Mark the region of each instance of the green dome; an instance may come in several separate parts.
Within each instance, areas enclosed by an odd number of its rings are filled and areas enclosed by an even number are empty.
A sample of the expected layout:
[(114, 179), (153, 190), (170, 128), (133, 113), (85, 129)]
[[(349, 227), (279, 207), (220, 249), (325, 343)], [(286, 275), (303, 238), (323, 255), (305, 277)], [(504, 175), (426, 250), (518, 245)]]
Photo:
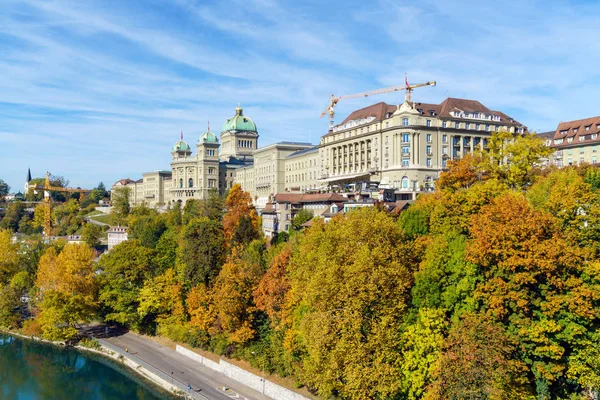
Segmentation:
[(188, 144), (182, 140), (179, 140), (173, 147), (173, 151), (180, 152), (191, 152), (191, 150)]
[(222, 131), (223, 132), (234, 130), (235, 131), (245, 131), (258, 132), (255, 123), (248, 117), (243, 115), (243, 110), (239, 105), (236, 109), (236, 115), (230, 118), (223, 124)]
[(200, 136), (199, 143), (218, 143), (218, 139), (216, 135), (211, 132), (210, 131), (206, 131), (201, 137)]

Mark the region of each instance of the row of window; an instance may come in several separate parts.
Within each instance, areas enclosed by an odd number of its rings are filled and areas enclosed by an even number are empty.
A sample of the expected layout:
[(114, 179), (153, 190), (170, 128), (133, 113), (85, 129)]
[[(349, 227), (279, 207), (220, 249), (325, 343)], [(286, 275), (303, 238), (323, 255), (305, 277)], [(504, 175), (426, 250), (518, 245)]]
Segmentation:
[(245, 148), (253, 148), (253, 141), (251, 140), (238, 140), (238, 147)]

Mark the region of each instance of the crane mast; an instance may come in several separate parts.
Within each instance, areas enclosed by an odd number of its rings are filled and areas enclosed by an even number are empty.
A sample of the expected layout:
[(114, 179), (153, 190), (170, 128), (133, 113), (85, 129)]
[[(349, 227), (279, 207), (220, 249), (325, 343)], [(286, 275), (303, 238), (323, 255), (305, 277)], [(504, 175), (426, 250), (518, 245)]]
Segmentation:
[(428, 86), (435, 86), (437, 81), (431, 81), (413, 85), (409, 85), (407, 79), (404, 85), (400, 85), (377, 89), (369, 91), (348, 95), (336, 96), (332, 94), (330, 97), (329, 103), (325, 110), (320, 115), (321, 118), (327, 114), (329, 114), (329, 130), (333, 130), (334, 123), (335, 107), (340, 100), (351, 99), (363, 97), (367, 97), (380, 94), (405, 90), (405, 101), (410, 102), (411, 100), (412, 91), (417, 88)]

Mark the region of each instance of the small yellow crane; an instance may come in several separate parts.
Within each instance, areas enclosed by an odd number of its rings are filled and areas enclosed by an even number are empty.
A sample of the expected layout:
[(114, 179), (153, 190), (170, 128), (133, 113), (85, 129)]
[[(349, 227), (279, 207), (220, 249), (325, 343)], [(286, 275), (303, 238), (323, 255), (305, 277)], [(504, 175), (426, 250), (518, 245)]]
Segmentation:
[(44, 234), (47, 236), (52, 236), (52, 217), (51, 196), (51, 192), (76, 193), (80, 193), (80, 202), (83, 197), (92, 191), (88, 189), (74, 188), (69, 188), (57, 186), (53, 186), (51, 183), (51, 176), (50, 172), (46, 172), (46, 176), (44, 185), (37, 185), (33, 187), (34, 193), (40, 190), (44, 192), (44, 205), (45, 203), (44, 212)]
[(334, 123), (334, 112), (335, 107), (340, 100), (350, 99), (364, 97), (368, 97), (374, 95), (392, 92), (405, 90), (405, 101), (411, 101), (412, 91), (416, 88), (428, 86), (435, 86), (437, 81), (431, 81), (413, 85), (409, 85), (407, 78), (405, 78), (405, 85), (398, 85), (355, 94), (338, 96), (331, 95), (329, 103), (325, 110), (321, 114), (321, 118), (329, 112), (329, 130), (332, 130)]

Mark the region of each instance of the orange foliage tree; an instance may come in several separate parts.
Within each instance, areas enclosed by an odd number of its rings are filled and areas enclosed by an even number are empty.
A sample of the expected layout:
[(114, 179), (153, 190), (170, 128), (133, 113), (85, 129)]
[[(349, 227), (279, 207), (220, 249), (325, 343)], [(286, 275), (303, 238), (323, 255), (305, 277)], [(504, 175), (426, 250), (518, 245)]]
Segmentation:
[(225, 242), (229, 247), (233, 246), (233, 239), (239, 224), (242, 217), (249, 217), (252, 224), (252, 226), (255, 230), (260, 232), (260, 223), (258, 215), (252, 201), (251, 195), (247, 192), (243, 191), (239, 184), (235, 184), (231, 189), (225, 202), (226, 212), (225, 216), (223, 218), (223, 231)]

